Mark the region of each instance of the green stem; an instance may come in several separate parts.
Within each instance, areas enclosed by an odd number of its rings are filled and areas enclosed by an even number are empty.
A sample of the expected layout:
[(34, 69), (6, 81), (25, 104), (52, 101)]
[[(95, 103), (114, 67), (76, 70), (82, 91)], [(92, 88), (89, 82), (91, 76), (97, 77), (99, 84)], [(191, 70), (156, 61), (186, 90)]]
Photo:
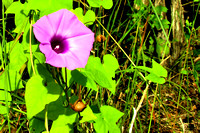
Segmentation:
[(36, 75), (36, 74), (33, 61), (32, 49), (31, 44), (32, 28), (32, 23), (33, 19), (32, 21), (32, 16), (31, 14), (30, 28), (29, 36), (29, 40), (30, 54), (30, 58), (31, 64), (33, 71), (34, 75)]
[[(10, 81), (6, 80), (9, 79), (9, 73), (8, 69), (9, 71), (9, 66), (6, 67), (8, 68), (5, 72), (5, 76), (4, 83), (5, 91), (4, 89), (5, 95), (5, 99), (7, 112), (6, 113), (8, 123), (9, 133), (11, 133), (11, 129), (9, 116), (8, 97), (8, 92), (9, 94), (8, 89), (9, 88), (8, 83)], [(5, 38), (5, 27), (6, 29), (4, 14), (4, 5), (2, 1), (2, 16), (3, 22), (2, 20), (3, 33), (2, 46), (4, 46), (4, 61), (6, 61), (1, 63), (4, 63), (6, 66), (7, 62), (7, 55), (6, 51)]]
[(48, 124), (48, 105), (46, 105), (45, 108), (45, 124), (46, 132), (49, 133)]
[(65, 68), (65, 81), (66, 79), (65, 84), (66, 87), (64, 89), (65, 94), (67, 102), (68, 102), (67, 104), (69, 105), (69, 101), (68, 92), (67, 94), (68, 89), (67, 82), (67, 68)]
[[(9, 133), (11, 133), (11, 129), (10, 129), (10, 119), (9, 119), (9, 105), (8, 105), (9, 103), (8, 103), (8, 93), (10, 93), (8, 92), (8, 85), (9, 83), (8, 83), (9, 81), (6, 80), (9, 79), (9, 76), (8, 75), (9, 75), (9, 73), (8, 70), (6, 69), (6, 71), (5, 71), (5, 80), (4, 80), (4, 87), (5, 87), (4, 93), (5, 92), (5, 102), (6, 102), (6, 109), (7, 109), (6, 115), (7, 115), (8, 127), (9, 128)], [(8, 77), (8, 78), (7, 78)]]

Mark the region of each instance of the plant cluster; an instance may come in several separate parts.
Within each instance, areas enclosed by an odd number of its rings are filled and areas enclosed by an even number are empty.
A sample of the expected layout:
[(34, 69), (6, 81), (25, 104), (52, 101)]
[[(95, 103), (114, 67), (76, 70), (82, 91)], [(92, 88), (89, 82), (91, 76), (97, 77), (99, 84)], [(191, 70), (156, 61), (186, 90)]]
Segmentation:
[[(141, 132), (160, 132), (164, 131), (169, 132), (188, 131), (190, 130), (199, 131), (200, 115), (200, 100), (199, 96), (200, 90), (200, 52), (199, 47), (200, 27), (196, 24), (199, 16), (199, 8), (200, 4), (199, 0), (195, 0), (185, 4), (188, 5), (193, 4), (194, 13), (193, 20), (188, 19), (178, 22), (182, 15), (179, 11), (175, 12), (164, 4), (156, 1), (130, 0), (125, 1), (120, 0), (22, 0), (2, 0), (2, 15), (0, 31), (1, 36), (0, 53), (0, 132), (48, 132), (52, 133), (67, 132), (95, 132), (100, 133)], [(184, 41), (182, 43), (179, 38), (174, 38), (177, 33), (174, 27), (174, 23), (179, 26)], [(181, 44), (179, 52), (173, 50), (177, 44)], [(175, 14), (169, 19), (169, 10)], [(173, 55), (178, 55), (178, 59)], [(181, 7), (185, 5), (180, 4)]]

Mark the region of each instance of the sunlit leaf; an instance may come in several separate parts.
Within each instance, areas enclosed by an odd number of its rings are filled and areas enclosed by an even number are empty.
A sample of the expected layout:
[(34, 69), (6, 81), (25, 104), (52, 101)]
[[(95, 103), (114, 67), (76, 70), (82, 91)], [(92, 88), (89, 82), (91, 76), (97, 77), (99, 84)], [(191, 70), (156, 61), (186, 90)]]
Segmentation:
[(13, 2), (13, 0), (2, 0), (2, 1), (6, 8), (8, 8)]
[(113, 107), (104, 105), (100, 109), (101, 113), (97, 114), (96, 113), (97, 119), (95, 120), (94, 127), (97, 133), (103, 133), (103, 132), (107, 133), (109, 130), (109, 133), (119, 133), (121, 132), (119, 127), (116, 124), (116, 123), (119, 119), (119, 118), (123, 116), (123, 113), (119, 111)]
[[(112, 88), (113, 81), (112, 80), (112, 79), (105, 69), (101, 63), (100, 58), (96, 57), (90, 56), (88, 60), (88, 62), (85, 68), (85, 69), (95, 81), (96, 82), (101, 86), (107, 88)], [(109, 90), (113, 92), (114, 94), (115, 90)]]
[(102, 6), (106, 9), (108, 9), (112, 8), (113, 4), (113, 0), (87, 0), (90, 6), (93, 7), (98, 7)]
[(165, 83), (165, 79), (162, 77), (167, 77), (167, 70), (161, 66), (162, 65), (156, 62), (157, 61), (152, 60), (152, 68), (150, 68), (143, 66), (137, 66), (135, 67), (146, 71), (150, 73), (150, 74), (145, 77), (146, 79), (156, 83), (162, 84)]
[(15, 20), (16, 30), (15, 28), (14, 32), (19, 33), (20, 33), (21, 30), (25, 28), (24, 27), (26, 24), (27, 19), (30, 9), (27, 3), (26, 2), (23, 4), (19, 1), (15, 2), (13, 2), (6, 11), (5, 13), (8, 14), (15, 14)]
[(94, 23), (95, 19), (95, 15), (94, 11), (90, 10), (88, 10), (85, 15), (84, 18), (83, 24), (84, 23), (86, 25), (92, 25)]
[[(6, 87), (7, 85), (8, 91), (13, 91), (20, 88), (24, 88), (23, 87), (21, 79), (21, 74), (20, 76), (19, 71), (14, 70), (10, 69), (9, 71), (7, 66), (6, 68), (0, 77), (0, 89), (5, 89), (5, 85)], [(6, 78), (6, 82), (5, 84), (5, 80)]]
[(117, 59), (113, 56), (109, 54), (105, 55), (104, 54), (103, 61), (103, 65), (108, 74), (109, 75), (114, 78), (115, 76), (115, 72), (119, 67), (119, 65)]
[[(7, 14), (11, 13), (9, 14), (14, 14), (20, 12), (23, 7), (23, 4), (19, 1), (15, 1), (17, 2), (13, 2), (6, 11), (5, 13)], [(5, 0), (3, 1), (8, 1), (6, 0)]]
[[(61, 91), (60, 86), (53, 81), (45, 83), (45, 82), (42, 77), (38, 76), (34, 76), (30, 78), (26, 85), (25, 98), (27, 110), (27, 115), (29, 119), (31, 118), (40, 112), (45, 108), (45, 105), (57, 100), (59, 98)], [(47, 86), (45, 85), (46, 83), (47, 85)]]
[(80, 120), (80, 123), (86, 122), (90, 122), (89, 121), (97, 119), (97, 118), (93, 113), (93, 112), (89, 106), (87, 106), (81, 113), (80, 111), (80, 115), (84, 117)]
[(77, 114), (73, 113), (74, 112), (70, 109), (67, 109), (66, 113), (64, 114), (59, 115), (59, 117), (55, 120), (54, 120), (51, 128), (50, 133), (64, 133), (73, 132), (73, 123), (74, 123), (77, 116)]
[(40, 10), (41, 14), (40, 12), (40, 17), (45, 16), (43, 15), (47, 15), (51, 13), (52, 13), (61, 9), (68, 9), (68, 10), (72, 9), (73, 1), (74, 0), (30, 0), (29, 3), (29, 7), (30, 5), (31, 9), (36, 9)]
[[(13, 70), (19, 71), (21, 69), (22, 65), (26, 63), (27, 59), (24, 53), (24, 51), (22, 45), (20, 43), (16, 43), (15, 46), (10, 54), (10, 63), (9, 68)], [(9, 44), (13, 45), (13, 42), (15, 41), (13, 41)]]
[(83, 13), (83, 9), (79, 7), (80, 8), (77, 8), (74, 10), (71, 11), (78, 17), (78, 19), (86, 25), (92, 25), (94, 23), (95, 19), (95, 14), (92, 10), (88, 10), (85, 14), (84, 16)]
[(162, 84), (166, 83), (165, 82), (165, 79), (158, 76), (152, 73), (151, 73), (145, 77), (146, 79), (151, 81), (155, 83)]
[(152, 69), (154, 74), (158, 76), (165, 77), (167, 77), (167, 70), (166, 69), (162, 67), (162, 65), (153, 60), (152, 61)]
[(12, 99), (10, 93), (4, 90), (0, 90), (0, 102), (4, 104), (0, 104), (0, 114), (4, 114), (3, 115), (7, 113), (6, 100), (6, 98), (8, 102), (8, 106), (10, 106)]
[(112, 79), (115, 77), (115, 71), (118, 69), (119, 65), (117, 59), (111, 55), (105, 55), (103, 59), (105, 61), (103, 61), (104, 63), (102, 64), (99, 57), (95, 57), (91, 56), (89, 58), (86, 66), (85, 69), (80, 69), (80, 71), (76, 70), (72, 71), (72, 76), (75, 81), (76, 82), (86, 87), (91, 88), (96, 91), (97, 91), (97, 88), (96, 83), (103, 87), (108, 89), (109, 90), (114, 94), (115, 92), (115, 80)]

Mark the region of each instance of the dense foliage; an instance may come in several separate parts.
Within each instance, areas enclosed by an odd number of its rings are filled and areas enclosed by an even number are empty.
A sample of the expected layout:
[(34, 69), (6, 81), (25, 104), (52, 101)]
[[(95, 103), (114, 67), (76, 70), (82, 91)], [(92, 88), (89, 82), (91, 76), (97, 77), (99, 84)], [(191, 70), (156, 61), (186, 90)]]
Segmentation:
[(53, 133), (62, 132), (95, 132), (99, 133), (138, 132), (200, 132), (200, 55), (200, 25), (199, 27), (200, 15), (199, 10), (200, 4), (199, 0), (172, 0), (170, 1), (160, 0), (60, 0), (2, 0), (2, 11), (0, 23), (0, 111), (0, 132), (49, 132)]

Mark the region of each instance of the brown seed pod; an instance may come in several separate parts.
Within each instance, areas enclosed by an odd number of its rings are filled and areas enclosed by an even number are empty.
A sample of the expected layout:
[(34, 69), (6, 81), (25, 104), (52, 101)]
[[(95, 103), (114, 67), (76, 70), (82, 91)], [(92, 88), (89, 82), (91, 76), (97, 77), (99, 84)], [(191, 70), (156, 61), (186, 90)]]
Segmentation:
[(102, 42), (106, 40), (106, 37), (103, 35), (97, 35), (96, 40), (98, 42)]
[(82, 102), (83, 101), (79, 99), (73, 104), (70, 103), (72, 109), (77, 112), (81, 112), (86, 108), (87, 104), (88, 103), (85, 104)]

